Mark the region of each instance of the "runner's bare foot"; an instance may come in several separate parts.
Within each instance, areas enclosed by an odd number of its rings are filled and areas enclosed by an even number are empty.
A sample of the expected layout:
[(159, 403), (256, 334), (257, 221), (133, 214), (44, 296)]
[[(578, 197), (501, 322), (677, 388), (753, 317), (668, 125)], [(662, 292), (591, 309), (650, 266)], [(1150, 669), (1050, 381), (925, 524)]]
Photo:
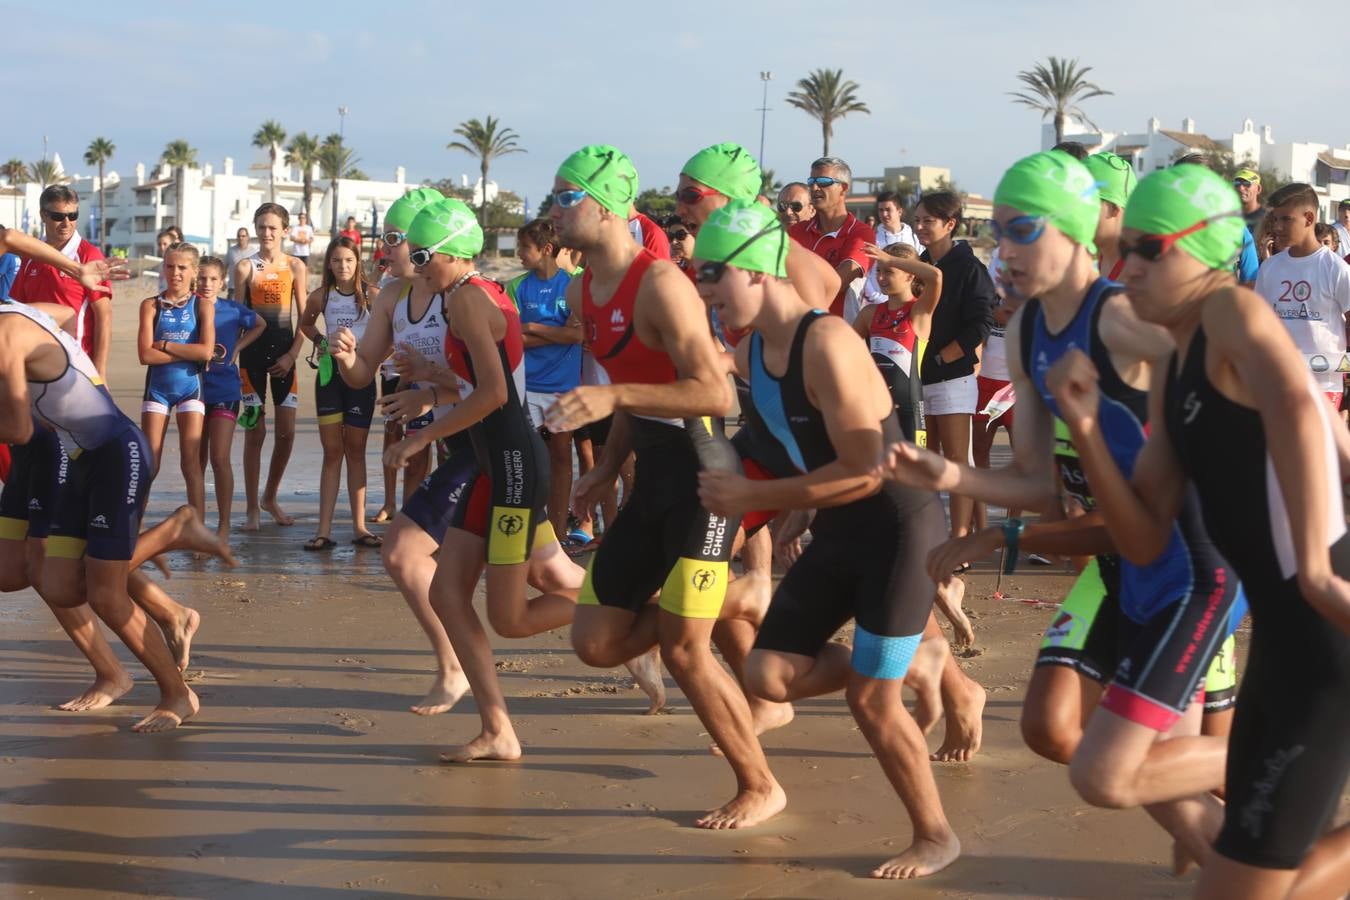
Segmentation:
[(59, 709), (67, 711), (88, 711), (101, 709), (110, 705), (125, 694), (134, 686), (134, 680), (123, 670), (116, 679), (110, 680), (99, 678), (81, 695), (57, 706)]
[(282, 509), (277, 500), (274, 498), (270, 500), (263, 500), (260, 504), (261, 509), (267, 511), (279, 526), (289, 526), (294, 524), (295, 520)]
[(162, 554), (150, 558), (150, 561), (158, 570), (166, 580), (171, 580), (172, 574), (167, 563)]
[(412, 705), (410, 709), (413, 713), (424, 716), (438, 715), (449, 711), (468, 690), (467, 678), (461, 672), (451, 676), (440, 676), (419, 704)]
[(1196, 861), (1179, 841), (1174, 841), (1172, 848), (1172, 856), (1173, 860), (1172, 869), (1174, 876), (1182, 877), (1189, 873), (1196, 865)]
[(180, 672), (186, 671), (190, 658), (191, 642), (200, 625), (200, 614), (195, 610), (184, 606), (185, 614), (183, 620), (175, 624), (174, 628), (164, 632), (166, 642)]
[(945, 635), (939, 634), (921, 641), (910, 667), (904, 679), (904, 684), (916, 694), (912, 714), (923, 735), (929, 734), (942, 716), (943, 708), (941, 696), (941, 674), (950, 650)]
[(521, 755), (521, 748), (514, 734), (509, 732), (491, 737), (481, 734), (469, 743), (440, 754), (440, 762), (448, 764), (463, 763), (481, 759), (511, 761), (519, 759)]
[(967, 677), (965, 694), (958, 704), (954, 699), (952, 707), (946, 711), (946, 729), (943, 742), (939, 749), (929, 757), (932, 761), (953, 762), (968, 762), (980, 750), (982, 739), (982, 716), (986, 701), (986, 692), (977, 682)]
[(394, 517), (396, 510), (390, 507), (382, 507), (372, 521), (376, 524), (384, 524), (390, 522)]
[(945, 868), (960, 856), (960, 842), (953, 833), (943, 842), (918, 839), (903, 853), (885, 862), (871, 872), (871, 876), (880, 879), (910, 879), (924, 877), (935, 873)]
[(774, 782), (768, 791), (741, 791), (727, 804), (709, 813), (696, 821), (696, 827), (713, 830), (736, 829), (752, 827), (766, 821), (781, 812), (786, 807), (786, 795), (778, 783)]
[(178, 508), (170, 518), (177, 520), (179, 527), (179, 535), (175, 543), (182, 548), (193, 550), (201, 559), (203, 555), (220, 557), (230, 567), (237, 566), (237, 561), (233, 556), (227, 540), (217, 531), (210, 530), (192, 507), (186, 505)]
[(652, 715), (661, 711), (665, 706), (666, 698), (659, 653), (659, 647), (653, 647), (650, 651), (632, 659), (624, 664), (639, 686), (649, 699), (650, 705), (645, 714)]
[(962, 606), (966, 588), (965, 582), (954, 575), (938, 585), (935, 600), (935, 604), (952, 625), (954, 643), (959, 647), (974, 646), (975, 636), (973, 627)]
[(244, 524), (242, 530), (246, 532), (256, 532), (260, 530), (261, 522), (261, 510), (253, 507), (247, 510)]
[(156, 733), (175, 729), (198, 712), (200, 705), (197, 696), (188, 688), (186, 696), (174, 701), (163, 701), (158, 707), (132, 727), (133, 732), (144, 733)]

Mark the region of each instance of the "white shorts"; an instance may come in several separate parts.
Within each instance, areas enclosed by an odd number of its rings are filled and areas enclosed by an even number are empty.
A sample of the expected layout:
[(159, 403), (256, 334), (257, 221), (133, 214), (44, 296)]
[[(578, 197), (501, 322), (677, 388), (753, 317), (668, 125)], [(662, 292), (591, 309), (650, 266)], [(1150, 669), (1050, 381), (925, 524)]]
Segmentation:
[(545, 411), (553, 405), (559, 395), (554, 393), (534, 392), (527, 390), (525, 400), (528, 413), (532, 425), (537, 429), (543, 429), (545, 425)]
[(978, 398), (978, 390), (977, 375), (970, 375), (934, 384), (923, 384), (924, 411), (926, 415), (973, 415), (977, 412)]

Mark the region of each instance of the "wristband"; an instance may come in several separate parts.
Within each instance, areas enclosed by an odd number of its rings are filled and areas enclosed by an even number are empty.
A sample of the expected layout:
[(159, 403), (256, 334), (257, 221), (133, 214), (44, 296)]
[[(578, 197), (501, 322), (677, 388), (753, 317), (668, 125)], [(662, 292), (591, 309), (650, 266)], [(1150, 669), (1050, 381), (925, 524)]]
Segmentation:
[(1003, 562), (1003, 574), (1011, 574), (1015, 571), (1018, 561), (1020, 537), (1025, 529), (1025, 522), (1019, 518), (1006, 518), (1002, 526), (1005, 542), (1005, 548)]

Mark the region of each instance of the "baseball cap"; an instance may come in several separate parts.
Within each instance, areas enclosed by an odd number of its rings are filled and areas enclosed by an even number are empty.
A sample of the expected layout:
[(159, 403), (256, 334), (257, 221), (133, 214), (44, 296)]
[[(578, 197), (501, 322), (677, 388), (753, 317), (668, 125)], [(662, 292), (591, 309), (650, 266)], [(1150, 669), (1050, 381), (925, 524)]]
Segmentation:
[(1259, 173), (1252, 169), (1248, 168), (1242, 168), (1237, 171), (1234, 176), (1234, 183), (1240, 182), (1246, 184), (1261, 184), (1261, 179)]
[(1346, 198), (1339, 201), (1338, 206), (1341, 208), (1350, 207), (1350, 198)]

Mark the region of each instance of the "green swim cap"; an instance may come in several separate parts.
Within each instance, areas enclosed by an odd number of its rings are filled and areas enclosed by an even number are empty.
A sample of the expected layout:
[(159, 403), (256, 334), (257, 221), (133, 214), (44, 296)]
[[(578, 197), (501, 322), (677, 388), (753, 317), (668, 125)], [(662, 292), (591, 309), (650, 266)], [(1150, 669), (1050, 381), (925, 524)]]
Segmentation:
[(428, 204), (415, 216), (407, 230), (407, 243), (423, 247), (430, 248), (445, 240), (434, 252), (458, 258), (471, 259), (481, 252), (484, 242), (483, 232), (472, 211), (461, 200), (445, 197)]
[(1100, 199), (1114, 204), (1120, 208), (1124, 208), (1137, 183), (1134, 167), (1129, 161), (1111, 152), (1103, 151), (1088, 157), (1084, 163), (1096, 181)]
[(727, 142), (714, 145), (701, 150), (688, 160), (680, 172), (734, 200), (754, 200), (760, 192), (763, 178), (759, 163), (739, 144)]
[(1155, 235), (1175, 234), (1205, 220), (1212, 220), (1204, 227), (1180, 239), (1177, 244), (1195, 259), (1213, 269), (1229, 269), (1242, 249), (1244, 225), (1239, 197), (1232, 185), (1207, 167), (1183, 164), (1155, 172), (1140, 182), (1127, 204), (1123, 222), (1124, 227)]
[(752, 200), (733, 200), (726, 205), (713, 212), (698, 231), (693, 254), (695, 258), (711, 262), (729, 263), (739, 268), (785, 278), (788, 241), (786, 233), (773, 210)]
[(638, 195), (639, 187), (638, 174), (630, 159), (618, 149), (609, 145), (588, 145), (575, 152), (562, 163), (557, 171), (558, 177), (578, 186), (604, 208), (626, 220), (632, 203)]
[(1094, 239), (1100, 213), (1100, 201), (1093, 175), (1084, 164), (1062, 152), (1048, 151), (1034, 154), (1019, 161), (1007, 170), (1000, 181), (994, 195), (994, 204), (1013, 207), (1028, 215), (1044, 217), (1068, 237), (1095, 255), (1096, 249)]
[(444, 199), (444, 195), (437, 189), (422, 186), (402, 196), (391, 205), (385, 216), (385, 230), (396, 230), (406, 232), (412, 221), (420, 210), (431, 203)]

